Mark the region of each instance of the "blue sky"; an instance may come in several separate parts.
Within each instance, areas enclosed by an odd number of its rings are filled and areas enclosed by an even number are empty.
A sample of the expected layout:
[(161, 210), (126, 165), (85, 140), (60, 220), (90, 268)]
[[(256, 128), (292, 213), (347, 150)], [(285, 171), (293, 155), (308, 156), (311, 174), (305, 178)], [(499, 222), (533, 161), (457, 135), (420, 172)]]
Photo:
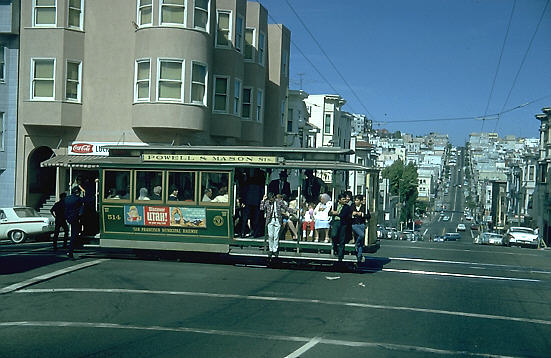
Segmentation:
[[(299, 89), (302, 77), (302, 89), (311, 94), (334, 93), (333, 86), (348, 103), (343, 108), (349, 112), (366, 114), (375, 121), (374, 128), (384, 128), (422, 135), (430, 132), (447, 133), (455, 145), (462, 145), (471, 132), (496, 131), (502, 136), (511, 134), (522, 137), (538, 137), (539, 122), (534, 116), (544, 107), (551, 107), (551, 3), (547, 8), (514, 86), (514, 80), (546, 4), (549, 0), (517, 0), (503, 53), (492, 96), (490, 95), (514, 0), (260, 0), (261, 4), (266, 7), (270, 16), (269, 23), (282, 23), (291, 30), (291, 89)], [(534, 101), (538, 101), (501, 115), (498, 120), (461, 120), (420, 122), (426, 119), (480, 117), (504, 111)], [(345, 79), (345, 83), (331, 65), (286, 2), (290, 3)], [(331, 84), (327, 83), (296, 48), (300, 49)], [(397, 121), (417, 121), (403, 123)]]

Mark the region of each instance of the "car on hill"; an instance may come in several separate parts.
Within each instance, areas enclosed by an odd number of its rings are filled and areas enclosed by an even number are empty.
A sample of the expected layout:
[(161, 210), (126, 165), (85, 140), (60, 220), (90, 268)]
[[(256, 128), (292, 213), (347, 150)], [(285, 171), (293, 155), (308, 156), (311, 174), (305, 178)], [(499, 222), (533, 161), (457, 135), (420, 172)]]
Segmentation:
[(497, 245), (501, 246), (505, 246), (508, 244), (507, 237), (503, 235), (497, 233), (487, 232), (483, 232), (475, 238), (474, 243), (477, 244)]
[(461, 223), (460, 222), (457, 226), (457, 230), (458, 232), (461, 231), (465, 231), (466, 229), (466, 228), (465, 224)]
[(446, 233), (444, 236), (444, 240), (447, 241), (456, 241), (460, 239), (461, 239), (461, 235), (457, 232), (449, 232), (451, 233)]
[(51, 234), (55, 228), (55, 222), (48, 217), (41, 216), (35, 209), (28, 207), (10, 207), (8, 208), (0, 208), (0, 238), (8, 238), (14, 243), (21, 243), (25, 241), (27, 237)]
[(538, 247), (539, 241), (538, 236), (533, 229), (526, 227), (510, 227), (506, 234), (507, 239), (510, 246), (516, 245), (521, 246), (525, 246)]

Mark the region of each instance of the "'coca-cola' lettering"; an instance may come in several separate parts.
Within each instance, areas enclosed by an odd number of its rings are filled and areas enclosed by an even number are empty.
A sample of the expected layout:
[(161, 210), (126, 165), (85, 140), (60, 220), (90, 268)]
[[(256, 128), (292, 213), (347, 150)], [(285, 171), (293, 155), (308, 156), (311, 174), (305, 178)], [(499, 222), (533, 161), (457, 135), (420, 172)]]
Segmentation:
[(77, 153), (92, 153), (93, 151), (93, 146), (92, 144), (82, 143), (78, 143), (76, 144), (72, 144), (71, 148), (72, 152)]

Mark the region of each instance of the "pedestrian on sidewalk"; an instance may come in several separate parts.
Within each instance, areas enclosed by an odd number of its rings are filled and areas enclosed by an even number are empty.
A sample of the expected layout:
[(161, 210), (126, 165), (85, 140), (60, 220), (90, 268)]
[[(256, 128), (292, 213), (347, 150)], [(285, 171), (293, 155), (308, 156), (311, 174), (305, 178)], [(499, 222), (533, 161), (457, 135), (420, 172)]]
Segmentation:
[(65, 216), (70, 226), (70, 239), (69, 248), (67, 252), (67, 257), (73, 258), (74, 247), (81, 230), (81, 226), (80, 219), (83, 213), (84, 207), (84, 203), (82, 197), (80, 196), (81, 192), (80, 188), (76, 186), (71, 189), (71, 194), (65, 198)]
[(61, 193), (59, 199), (53, 206), (50, 210), (51, 214), (55, 219), (55, 227), (53, 239), (53, 250), (57, 252), (57, 241), (59, 236), (60, 228), (63, 228), (64, 234), (64, 239), (63, 248), (65, 249), (67, 246), (67, 240), (69, 231), (65, 215), (65, 200), (67, 196), (66, 193)]

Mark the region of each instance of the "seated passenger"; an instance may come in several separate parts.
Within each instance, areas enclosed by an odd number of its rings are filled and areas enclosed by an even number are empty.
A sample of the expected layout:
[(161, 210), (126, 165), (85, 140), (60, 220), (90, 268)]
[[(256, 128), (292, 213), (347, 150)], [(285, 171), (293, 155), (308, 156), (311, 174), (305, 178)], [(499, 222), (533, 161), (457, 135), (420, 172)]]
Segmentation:
[(179, 192), (177, 187), (176, 186), (172, 186), (170, 189), (170, 194), (168, 198), (168, 201), (178, 201), (178, 192)]
[(213, 192), (211, 188), (206, 188), (203, 196), (201, 201), (206, 202), (210, 202), (212, 200), (213, 196)]
[(151, 200), (158, 200), (158, 201), (162, 200), (161, 191), (162, 193), (162, 188), (160, 185), (153, 187), (153, 193), (151, 197)]
[(105, 198), (108, 199), (120, 199), (119, 195), (117, 195), (117, 191), (116, 188), (111, 188), (107, 197)]
[(220, 188), (220, 189), (217, 196), (213, 199), (212, 198), (211, 202), (226, 202), (226, 204), (229, 200), (228, 192), (227, 187), (224, 186)]
[(139, 191), (140, 194), (137, 200), (150, 200), (150, 198), (148, 196), (148, 191), (145, 187), (141, 187)]

